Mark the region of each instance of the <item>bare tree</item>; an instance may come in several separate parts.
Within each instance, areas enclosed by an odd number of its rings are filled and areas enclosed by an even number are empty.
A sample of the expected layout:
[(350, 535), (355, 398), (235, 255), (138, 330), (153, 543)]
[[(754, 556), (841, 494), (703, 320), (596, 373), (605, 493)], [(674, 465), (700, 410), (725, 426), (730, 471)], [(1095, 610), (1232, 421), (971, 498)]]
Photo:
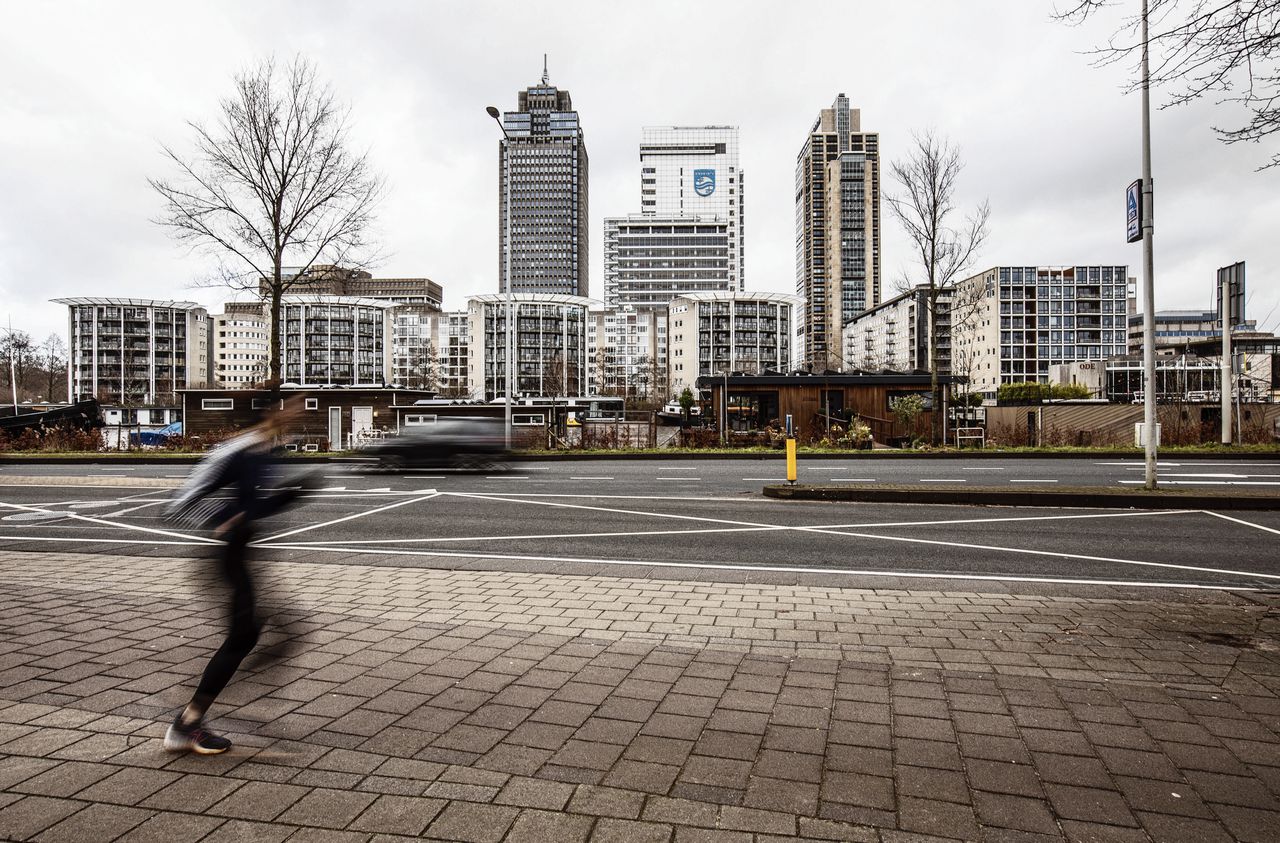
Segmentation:
[(316, 264), (351, 266), (367, 258), (370, 246), (366, 238), (384, 183), (372, 170), (367, 154), (349, 151), (349, 110), (337, 103), (332, 89), (318, 80), (313, 64), (299, 56), (281, 68), (270, 58), (235, 77), (235, 94), (221, 101), (215, 126), (188, 122), (195, 135), (195, 150), (188, 156), (164, 145), (164, 154), (178, 168), (177, 180), (153, 179), (148, 181), (164, 200), (164, 210), (156, 222), (170, 229), (178, 241), (216, 254), (223, 263), (221, 283), (238, 290), (261, 291), (270, 308), (269, 379), (281, 381), (280, 337), (281, 297)]
[(56, 400), (59, 393), (67, 382), (67, 348), (59, 334), (53, 333), (48, 336), (40, 347), (40, 358), (45, 377), (45, 400), (52, 402)]
[(913, 135), (913, 147), (907, 158), (892, 163), (891, 170), (903, 192), (884, 196), (892, 213), (902, 225), (916, 253), (927, 289), (925, 295), (929, 324), (928, 353), (933, 403), (931, 434), (935, 444), (942, 439), (942, 391), (939, 377), (938, 354), (942, 292), (955, 287), (986, 238), (990, 209), (985, 200), (969, 215), (959, 220), (956, 205), (956, 184), (963, 167), (958, 148), (929, 131)]
[[(1215, 97), (1219, 103), (1235, 103), (1247, 112), (1247, 122), (1235, 129), (1213, 128), (1225, 143), (1258, 142), (1280, 131), (1280, 0), (1150, 0), (1148, 19), (1153, 31), (1148, 36), (1152, 59), (1150, 77), (1151, 87), (1166, 86), (1174, 92), (1164, 107), (1181, 105), (1206, 97)], [(1127, 17), (1110, 36), (1106, 45), (1091, 50), (1099, 66), (1138, 60), (1142, 47), (1140, 14)], [(1068, 8), (1055, 14), (1058, 21), (1079, 24), (1113, 3), (1109, 0), (1069, 0)], [(1260, 168), (1280, 166), (1280, 151)], [(1140, 82), (1133, 82), (1130, 89), (1139, 88)]]

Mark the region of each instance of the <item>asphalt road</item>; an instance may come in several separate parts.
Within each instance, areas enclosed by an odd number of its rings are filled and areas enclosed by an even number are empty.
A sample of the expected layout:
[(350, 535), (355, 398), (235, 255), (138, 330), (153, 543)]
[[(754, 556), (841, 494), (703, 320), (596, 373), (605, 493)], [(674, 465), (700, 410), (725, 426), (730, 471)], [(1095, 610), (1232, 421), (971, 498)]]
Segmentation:
[[(263, 525), (260, 554), (270, 559), (405, 566), (472, 567), (689, 579), (926, 588), (1125, 594), (1152, 588), (1179, 590), (1193, 600), (1196, 588), (1280, 589), (1280, 513), (1217, 514), (1203, 511), (1132, 511), (784, 502), (761, 498), (760, 485), (780, 479), (781, 461), (698, 461), (516, 462), (509, 473), (473, 475), (447, 472), (361, 473), (331, 465), (317, 467), (320, 488), (300, 506)], [(171, 491), (131, 484), (181, 482), (186, 466), (9, 466), (0, 475), (0, 549), (169, 555), (210, 554), (216, 550), (207, 536), (170, 525), (159, 514)], [(1007, 485), (1022, 480), (1069, 485), (1117, 485), (1141, 476), (1138, 463), (1112, 460), (882, 460), (849, 462), (814, 460), (802, 463), (802, 480)], [(1164, 465), (1165, 480), (1280, 484), (1280, 463), (1223, 461)]]

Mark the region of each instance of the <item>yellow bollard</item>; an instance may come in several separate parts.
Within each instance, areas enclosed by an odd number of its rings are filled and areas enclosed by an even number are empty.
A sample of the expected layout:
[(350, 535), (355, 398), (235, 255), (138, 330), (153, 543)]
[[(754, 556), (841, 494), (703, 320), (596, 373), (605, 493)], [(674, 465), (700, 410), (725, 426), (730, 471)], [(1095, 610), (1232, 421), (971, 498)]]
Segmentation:
[(796, 448), (796, 440), (789, 437), (786, 441), (787, 479), (788, 483), (794, 484), (797, 479)]

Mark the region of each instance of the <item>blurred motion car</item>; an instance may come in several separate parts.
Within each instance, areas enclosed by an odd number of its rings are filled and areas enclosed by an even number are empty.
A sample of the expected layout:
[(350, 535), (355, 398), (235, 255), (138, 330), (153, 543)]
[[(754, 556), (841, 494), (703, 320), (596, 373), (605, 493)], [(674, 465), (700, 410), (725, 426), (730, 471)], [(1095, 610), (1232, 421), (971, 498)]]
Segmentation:
[(183, 433), (183, 422), (177, 421), (155, 431), (133, 431), (129, 433), (130, 445), (135, 446), (141, 446), (162, 447), (169, 444), (171, 438), (180, 438)]
[(404, 427), (398, 434), (371, 441), (360, 449), (360, 456), (374, 459), (379, 468), (388, 469), (421, 468), (453, 468), (469, 470), (498, 470), (506, 468), (507, 453), (504, 420), (484, 417), (458, 417), (438, 420), (434, 423)]

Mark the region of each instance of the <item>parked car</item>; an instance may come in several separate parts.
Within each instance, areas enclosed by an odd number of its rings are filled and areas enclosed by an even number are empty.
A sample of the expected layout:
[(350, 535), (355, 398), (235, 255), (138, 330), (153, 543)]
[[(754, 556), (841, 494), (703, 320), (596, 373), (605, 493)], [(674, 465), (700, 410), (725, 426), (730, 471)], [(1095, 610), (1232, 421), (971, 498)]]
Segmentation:
[(453, 468), (475, 470), (498, 470), (504, 468), (508, 454), (505, 444), (505, 426), (503, 420), (483, 417), (461, 417), (438, 420), (434, 423), (405, 427), (398, 434), (370, 441), (359, 450), (361, 456), (374, 458), (380, 468), (391, 469), (420, 468)]
[(166, 445), (171, 438), (181, 437), (183, 433), (183, 423), (179, 421), (170, 424), (158, 430), (152, 431), (133, 431), (129, 433), (130, 442), (131, 446), (149, 446), (158, 447)]

